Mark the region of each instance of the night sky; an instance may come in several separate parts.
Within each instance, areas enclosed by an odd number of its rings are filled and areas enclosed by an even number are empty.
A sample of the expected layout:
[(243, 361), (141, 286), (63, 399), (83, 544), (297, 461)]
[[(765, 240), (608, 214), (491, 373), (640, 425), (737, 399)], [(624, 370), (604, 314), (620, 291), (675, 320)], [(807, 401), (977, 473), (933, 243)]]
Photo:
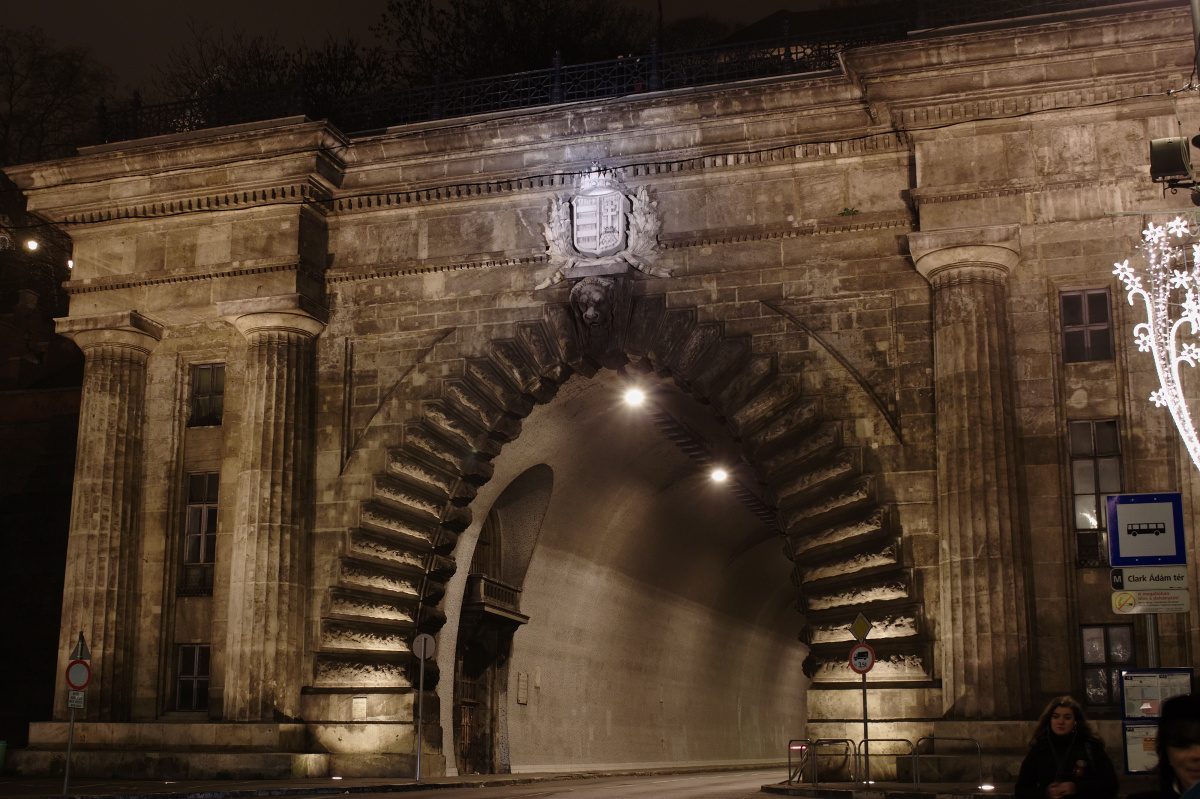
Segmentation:
[[(172, 46), (189, 40), (188, 19), (214, 30), (239, 29), (251, 34), (276, 32), (284, 45), (318, 44), (328, 36), (353, 35), (369, 43), (375, 40), (369, 29), (381, 16), (387, 0), (352, 0), (343, 3), (326, 0), (211, 0), (199, 3), (178, 3), (161, 0), (120, 0), (113, 2), (43, 0), (39, 2), (9, 3), (2, 23), (19, 30), (37, 25), (57, 44), (85, 47), (114, 72), (120, 88), (130, 89), (149, 85), (156, 65), (164, 62)], [(798, 10), (828, 3), (813, 0), (661, 0), (666, 20), (697, 14), (709, 14), (727, 22), (751, 23), (779, 9)], [(657, 14), (657, 0), (630, 0), (632, 4)]]

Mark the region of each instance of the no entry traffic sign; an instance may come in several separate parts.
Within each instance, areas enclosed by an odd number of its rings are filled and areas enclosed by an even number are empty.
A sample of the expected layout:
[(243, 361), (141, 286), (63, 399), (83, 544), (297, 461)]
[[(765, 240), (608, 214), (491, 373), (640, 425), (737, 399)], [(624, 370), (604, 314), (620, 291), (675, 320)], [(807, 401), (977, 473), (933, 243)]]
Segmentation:
[(852, 670), (859, 674), (865, 674), (871, 670), (875, 661), (875, 654), (872, 648), (866, 643), (860, 643), (852, 648), (849, 657), (849, 664)]
[(69, 687), (74, 690), (81, 691), (89, 684), (91, 674), (90, 669), (87, 663), (81, 660), (74, 660), (68, 664), (66, 671), (66, 680)]

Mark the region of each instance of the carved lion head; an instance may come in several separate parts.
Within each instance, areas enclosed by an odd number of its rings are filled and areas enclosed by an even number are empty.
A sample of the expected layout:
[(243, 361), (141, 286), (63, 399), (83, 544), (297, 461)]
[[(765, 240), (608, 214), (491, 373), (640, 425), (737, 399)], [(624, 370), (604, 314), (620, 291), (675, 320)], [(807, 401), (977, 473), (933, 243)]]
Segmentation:
[(569, 295), (572, 306), (584, 324), (590, 327), (604, 326), (610, 323), (614, 300), (615, 282), (609, 278), (592, 276), (584, 278), (574, 285)]

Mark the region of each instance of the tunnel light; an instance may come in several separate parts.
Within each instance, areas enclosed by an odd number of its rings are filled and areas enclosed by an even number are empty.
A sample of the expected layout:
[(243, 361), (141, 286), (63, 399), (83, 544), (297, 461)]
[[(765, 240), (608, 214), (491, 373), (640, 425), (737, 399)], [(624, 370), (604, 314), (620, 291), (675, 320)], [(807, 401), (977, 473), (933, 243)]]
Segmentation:
[(635, 388), (628, 388), (624, 395), (624, 400), (628, 405), (635, 406), (639, 406), (643, 404), (645, 400), (645, 393), (641, 389)]
[(31, 251), (35, 251), (38, 249), (39, 245), (37, 241), (33, 239), (26, 240), (26, 245), (27, 249)]
[(334, 776), (330, 778), (333, 780), (340, 780), (343, 778), (340, 776)]
[(990, 791), (995, 789), (994, 785), (987, 784), (983, 784), (979, 786), (979, 790)]
[(67, 265), (69, 269), (73, 269), (74, 264), (72, 259), (68, 259), (67, 264)]
[(715, 482), (724, 482), (728, 477), (727, 471), (718, 467), (719, 468), (714, 468), (710, 474), (711, 479)]

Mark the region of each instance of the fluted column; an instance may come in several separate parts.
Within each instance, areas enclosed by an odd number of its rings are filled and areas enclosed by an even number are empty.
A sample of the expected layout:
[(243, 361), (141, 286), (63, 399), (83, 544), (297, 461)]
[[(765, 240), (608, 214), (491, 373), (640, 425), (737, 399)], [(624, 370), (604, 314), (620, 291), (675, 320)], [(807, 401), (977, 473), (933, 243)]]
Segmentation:
[[(60, 634), (59, 663), (61, 675), (81, 630), (84, 634), (91, 654), (92, 677), (82, 718), (99, 721), (124, 721), (129, 719), (134, 672), (133, 659), (136, 617), (142, 441), (147, 357), (161, 335), (161, 329), (133, 312), (100, 318), (60, 320), (59, 332), (71, 337), (84, 352), (85, 361)], [(57, 678), (54, 714), (58, 719), (67, 717), (65, 680)]]
[(951, 717), (992, 719), (1018, 717), (1029, 708), (1031, 667), (1027, 567), (1020, 515), (1011, 349), (1009, 341), (1007, 277), (1020, 259), (1016, 225), (910, 234), (910, 248), (917, 269), (933, 286), (933, 342), (936, 415), (940, 595), (939, 638), (944, 711)]
[(244, 459), (238, 485), (237, 522), (233, 530), (224, 705), (224, 718), (243, 721), (273, 721), (297, 717), (304, 656), (305, 580), (308, 561), (311, 508), (313, 394), (315, 338), (323, 328), (321, 321), (301, 313), (266, 312), (243, 315), (232, 320), (247, 339), (243, 428)]

